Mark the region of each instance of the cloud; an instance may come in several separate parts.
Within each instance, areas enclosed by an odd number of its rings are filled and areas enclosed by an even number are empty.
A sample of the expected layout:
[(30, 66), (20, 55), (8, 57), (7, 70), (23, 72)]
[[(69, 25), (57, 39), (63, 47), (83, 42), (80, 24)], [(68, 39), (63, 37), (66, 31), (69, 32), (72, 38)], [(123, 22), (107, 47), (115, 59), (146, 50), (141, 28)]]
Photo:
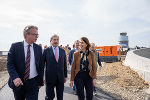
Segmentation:
[(146, 1), (136, 0), (124, 0), (126, 1), (118, 0), (86, 0), (85, 4), (82, 9), (81, 12), (84, 15), (82, 16), (88, 19), (86, 20), (92, 19), (90, 20), (95, 20), (105, 22), (115, 22), (115, 23), (119, 22), (123, 20), (125, 20), (132, 17), (138, 17), (140, 16), (135, 16), (140, 14), (142, 14), (140, 13), (144, 14), (143, 16), (148, 14), (147, 11), (148, 9), (149, 11), (149, 5), (147, 1), (145, 0)]
[(0, 26), (2, 27), (6, 27), (11, 28), (9, 27), (14, 27), (14, 25), (19, 25), (17, 24), (22, 25), (31, 24), (29, 23), (33, 24), (37, 24), (43, 21), (52, 22), (54, 19), (54, 17), (59, 18), (59, 17), (63, 17), (63, 13), (62, 15), (61, 12), (58, 11), (53, 9), (51, 9), (47, 6), (50, 6), (50, 3), (49, 5), (44, 2), (41, 1), (43, 0), (28, 0), (22, 1), (18, 0), (8, 1), (6, 0), (6, 2), (2, 2), (0, 5), (0, 23), (1, 21)]
[[(150, 30), (150, 13), (148, 13), (150, 10), (150, 2), (147, 0), (124, 0), (126, 1), (118, 0), (66, 0), (62, 1), (54, 0), (27, 0), (23, 1), (17, 0), (1, 0), (0, 7), (0, 35), (1, 35), (0, 39), (6, 39), (0, 41), (0, 48), (8, 48), (8, 44), (10, 45), (11, 42), (23, 40), (22, 35), (22, 31), (25, 26), (29, 24), (37, 25), (39, 28), (39, 32), (40, 36), (37, 43), (49, 44), (49, 37), (54, 33), (58, 33), (60, 36), (60, 43), (64, 45), (68, 44), (72, 45), (75, 40), (81, 38), (79, 37), (85, 36), (89, 38), (91, 42), (95, 42), (98, 45), (114, 45), (118, 44), (118, 38), (120, 32), (127, 32), (129, 37), (133, 37), (138, 34), (140, 38), (141, 33), (149, 34)], [(132, 40), (132, 46), (137, 43)], [(2, 42), (6, 43), (7, 45), (6, 47)], [(10, 38), (10, 33), (12, 35)], [(148, 35), (143, 35), (146, 36)], [(147, 41), (149, 40), (144, 40)]]
[[(117, 42), (117, 34), (119, 38), (119, 33), (122, 32), (127, 32), (129, 36), (133, 36), (137, 34), (140, 36), (140, 35), (142, 35), (137, 33), (142, 33), (146, 30), (148, 30), (149, 33), (150, 31), (150, 21), (149, 16), (150, 18), (150, 13), (148, 13), (150, 9), (149, 2), (146, 0), (143, 1), (139, 0), (124, 0), (126, 1), (118, 0), (86, 0), (86, 1), (81, 10), (81, 16), (86, 19), (86, 20), (88, 23), (93, 25), (90, 28), (91, 30), (94, 29), (93, 32), (102, 33), (104, 34), (99, 34), (99, 38), (97, 35), (96, 40), (99, 40), (100, 35), (101, 36), (106, 38), (108, 39), (104, 41), (111, 40), (113, 36)], [(106, 43), (106, 42), (103, 44), (109, 44), (108, 42)], [(110, 41), (110, 46), (112, 43), (112, 41), (111, 43)], [(133, 45), (135, 43), (132, 43), (132, 47)], [(147, 32), (146, 34), (148, 34)], [(115, 43), (117, 43), (116, 41)], [(113, 42), (114, 43), (114, 40)]]

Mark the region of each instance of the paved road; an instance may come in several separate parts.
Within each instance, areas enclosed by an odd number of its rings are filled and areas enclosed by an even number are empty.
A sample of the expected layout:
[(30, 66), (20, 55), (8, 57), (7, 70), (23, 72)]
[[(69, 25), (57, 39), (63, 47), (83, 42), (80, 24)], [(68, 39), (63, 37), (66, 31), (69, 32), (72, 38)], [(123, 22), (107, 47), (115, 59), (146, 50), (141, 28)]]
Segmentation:
[(145, 48), (147, 49), (141, 49), (134, 51), (133, 52), (138, 55), (144, 57), (149, 58), (150, 60), (150, 48)]
[[(0, 91), (0, 100), (14, 100), (14, 97), (12, 91), (8, 86), (8, 84), (6, 84)], [(77, 96), (72, 94), (72, 88), (69, 87), (69, 78), (66, 84), (65, 82), (64, 96), (64, 100), (78, 100)], [(108, 94), (99, 89), (98, 89), (97, 93), (98, 91), (98, 93), (96, 97), (95, 95), (93, 100), (117, 100), (113, 97), (112, 97)], [(45, 86), (41, 88), (39, 94), (39, 100), (44, 100), (45, 96)], [(56, 98), (53, 100), (58, 100)]]

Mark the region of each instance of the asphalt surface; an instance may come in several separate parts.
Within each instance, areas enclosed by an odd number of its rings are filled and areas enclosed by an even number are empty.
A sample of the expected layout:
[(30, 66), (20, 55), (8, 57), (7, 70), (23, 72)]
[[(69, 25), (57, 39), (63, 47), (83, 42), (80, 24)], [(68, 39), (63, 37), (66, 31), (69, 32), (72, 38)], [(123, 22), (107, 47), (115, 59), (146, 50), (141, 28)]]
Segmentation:
[(141, 49), (133, 51), (133, 53), (134, 53), (140, 56), (150, 59), (150, 48), (144, 48), (146, 49)]
[[(8, 86), (8, 84), (6, 84), (0, 91), (0, 100), (14, 100), (13, 92), (12, 91)], [(64, 95), (64, 100), (78, 100), (78, 97), (72, 93), (72, 89), (73, 88), (69, 87), (69, 78), (68, 80), (65, 84)], [(97, 89), (97, 95), (93, 97), (95, 98), (92, 100), (117, 100), (117, 99), (111, 96), (107, 93), (100, 89)], [(45, 86), (44, 86), (40, 89), (39, 94), (39, 100), (45, 100)], [(58, 100), (56, 98), (53, 100)]]

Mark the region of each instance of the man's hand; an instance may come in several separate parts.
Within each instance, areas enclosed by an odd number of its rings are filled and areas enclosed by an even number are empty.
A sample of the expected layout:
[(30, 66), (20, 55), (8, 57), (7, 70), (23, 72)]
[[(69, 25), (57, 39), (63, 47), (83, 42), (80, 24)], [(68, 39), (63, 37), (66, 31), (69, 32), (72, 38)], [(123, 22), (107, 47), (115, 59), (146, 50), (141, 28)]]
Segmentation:
[(67, 79), (68, 78), (64, 78), (64, 83), (66, 83)]
[(73, 87), (73, 81), (70, 81), (70, 87)]
[(14, 85), (17, 87), (21, 85), (23, 85), (23, 83), (20, 78), (17, 78), (13, 80)]

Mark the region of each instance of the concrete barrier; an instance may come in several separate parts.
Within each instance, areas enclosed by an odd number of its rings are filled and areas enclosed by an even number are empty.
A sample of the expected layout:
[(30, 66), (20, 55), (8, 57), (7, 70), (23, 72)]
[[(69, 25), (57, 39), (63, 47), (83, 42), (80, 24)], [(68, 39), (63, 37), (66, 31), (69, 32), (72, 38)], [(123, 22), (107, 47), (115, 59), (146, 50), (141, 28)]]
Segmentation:
[(123, 64), (126, 66), (130, 66), (133, 70), (137, 71), (142, 77), (144, 79), (146, 79), (144, 80), (150, 83), (150, 76), (149, 78), (150, 74), (150, 59), (145, 57), (140, 56), (134, 53), (136, 51), (132, 50), (134, 51), (129, 51), (126, 56), (125, 60)]
[(8, 55), (8, 51), (0, 51), (0, 56), (7, 56)]

